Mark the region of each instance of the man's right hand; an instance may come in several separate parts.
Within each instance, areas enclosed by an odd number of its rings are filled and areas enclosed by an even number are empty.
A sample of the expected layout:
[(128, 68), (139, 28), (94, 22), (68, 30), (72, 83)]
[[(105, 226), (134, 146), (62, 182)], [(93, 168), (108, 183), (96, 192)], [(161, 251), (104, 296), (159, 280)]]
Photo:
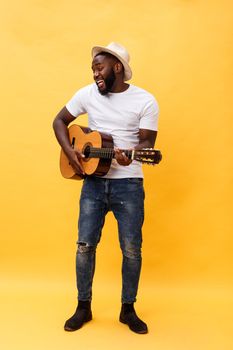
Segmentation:
[(81, 162), (81, 159), (85, 158), (85, 157), (80, 151), (76, 149), (72, 149), (67, 155), (66, 153), (68, 160), (69, 158), (69, 162), (76, 174), (80, 176), (84, 176), (85, 174), (85, 172)]

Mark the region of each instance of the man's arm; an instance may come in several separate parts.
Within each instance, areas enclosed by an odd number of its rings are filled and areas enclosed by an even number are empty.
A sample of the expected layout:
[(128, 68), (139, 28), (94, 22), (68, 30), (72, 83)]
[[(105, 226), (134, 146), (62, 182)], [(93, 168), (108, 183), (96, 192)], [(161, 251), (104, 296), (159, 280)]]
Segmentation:
[[(154, 146), (157, 135), (157, 131), (150, 130), (144, 129), (139, 129), (139, 143), (135, 148), (135, 150), (139, 150), (143, 148), (153, 148)], [(118, 163), (125, 166), (129, 165), (132, 161), (118, 149), (115, 149), (115, 157)]]
[(143, 148), (153, 148), (156, 140), (157, 135), (157, 131), (150, 130), (146, 129), (139, 129), (139, 143), (135, 148), (135, 150), (139, 150)]
[(65, 106), (57, 115), (54, 120), (53, 123), (53, 128), (57, 139), (68, 159), (75, 172), (79, 175), (84, 175), (85, 173), (83, 168), (80, 162), (81, 157), (82, 159), (82, 153), (77, 150), (73, 149), (70, 143), (68, 131), (68, 126), (75, 118), (72, 114), (71, 115)]

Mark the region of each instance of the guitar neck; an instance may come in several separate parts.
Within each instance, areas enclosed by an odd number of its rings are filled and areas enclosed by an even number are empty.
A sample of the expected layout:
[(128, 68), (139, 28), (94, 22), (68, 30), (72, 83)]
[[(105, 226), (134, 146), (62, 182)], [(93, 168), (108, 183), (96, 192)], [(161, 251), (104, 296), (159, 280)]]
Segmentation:
[[(98, 158), (111, 159), (115, 158), (115, 152), (113, 148), (102, 148), (88, 147), (85, 151), (84, 153), (87, 158)], [(133, 158), (134, 150), (120, 150), (125, 153), (125, 154), (128, 158), (133, 160)]]
[[(161, 152), (158, 150), (143, 148), (145, 149), (135, 150), (121, 149), (130, 160), (134, 160), (138, 161), (142, 163), (151, 164), (157, 164), (161, 161), (162, 157)], [(113, 148), (97, 148), (89, 146), (88, 145), (84, 151), (84, 154), (86, 158), (92, 158), (107, 159), (111, 160), (111, 159), (115, 158), (115, 152)]]

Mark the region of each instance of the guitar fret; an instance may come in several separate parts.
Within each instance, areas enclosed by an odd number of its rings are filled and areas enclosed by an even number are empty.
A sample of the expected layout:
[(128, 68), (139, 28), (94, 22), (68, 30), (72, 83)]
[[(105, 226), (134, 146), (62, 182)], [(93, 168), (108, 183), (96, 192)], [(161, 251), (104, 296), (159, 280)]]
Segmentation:
[(113, 158), (114, 150), (111, 148), (97, 148), (91, 147), (90, 149), (90, 153), (89, 157), (92, 158), (104, 158), (111, 159)]
[[(105, 158), (110, 159), (114, 158), (115, 152), (113, 148), (97, 148), (91, 147), (90, 149), (90, 153), (89, 157), (100, 158)], [(128, 158), (132, 159), (133, 154), (134, 156), (134, 151), (130, 150), (122, 150)]]

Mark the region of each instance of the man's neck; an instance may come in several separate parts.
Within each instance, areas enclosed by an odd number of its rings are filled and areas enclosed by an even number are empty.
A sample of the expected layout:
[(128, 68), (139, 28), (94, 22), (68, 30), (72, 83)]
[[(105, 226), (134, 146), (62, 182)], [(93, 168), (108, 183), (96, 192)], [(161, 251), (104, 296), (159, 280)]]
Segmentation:
[(128, 84), (123, 81), (121, 82), (116, 82), (116, 84), (114, 84), (110, 92), (114, 93), (118, 93), (126, 91), (129, 87), (129, 84)]

